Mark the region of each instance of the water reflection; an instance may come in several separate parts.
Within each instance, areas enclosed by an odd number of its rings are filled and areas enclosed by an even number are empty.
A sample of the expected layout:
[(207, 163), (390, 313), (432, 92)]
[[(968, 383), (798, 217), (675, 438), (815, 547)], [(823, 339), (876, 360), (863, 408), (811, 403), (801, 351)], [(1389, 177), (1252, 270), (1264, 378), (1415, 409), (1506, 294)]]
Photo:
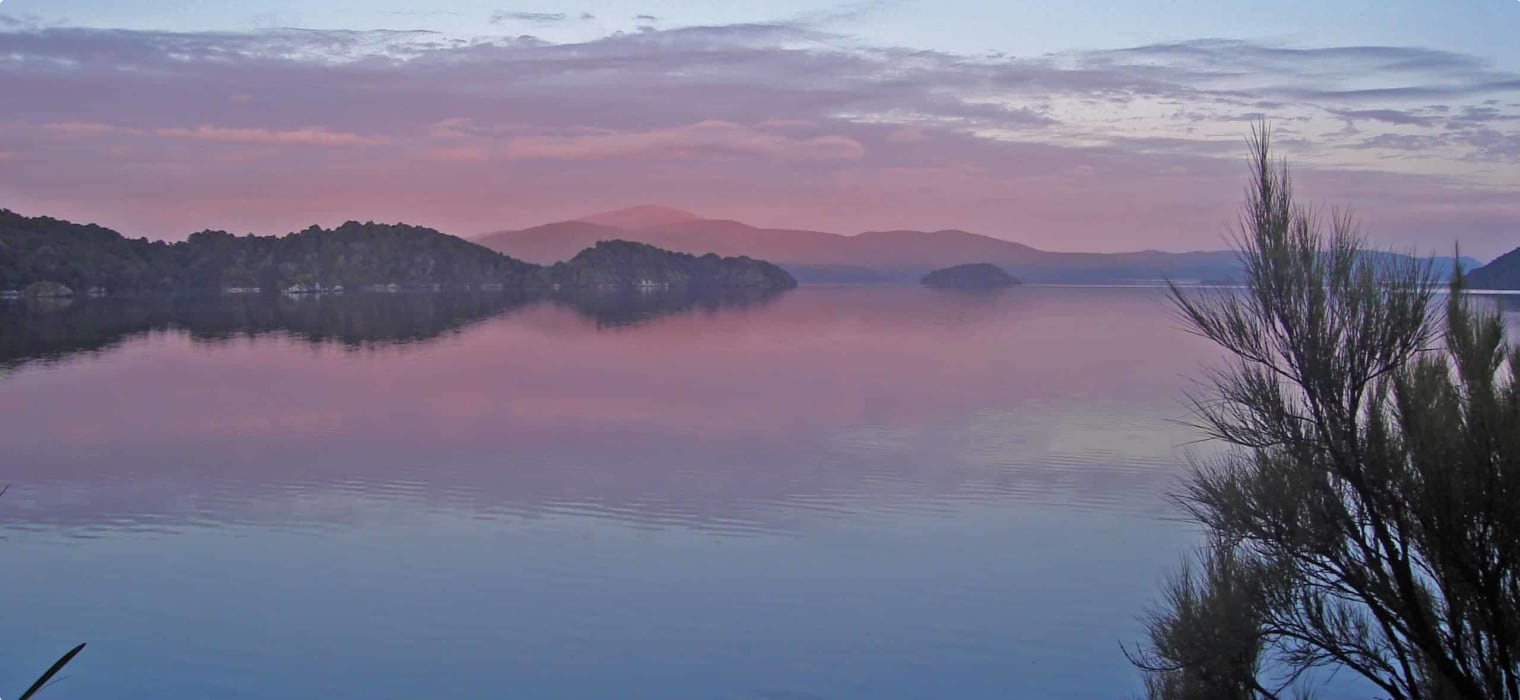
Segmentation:
[(0, 372), (32, 361), (53, 362), (81, 353), (96, 353), (115, 347), (135, 336), (172, 330), (183, 332), (197, 342), (215, 342), (278, 333), (312, 344), (334, 344), (353, 349), (385, 345), (420, 343), (458, 332), (473, 324), (537, 303), (552, 303), (571, 309), (602, 328), (635, 325), (661, 316), (698, 311), (712, 313), (728, 308), (745, 308), (771, 301), (779, 292), (748, 290), (708, 293), (637, 290), (629, 292), (579, 292), (544, 300), (508, 292), (315, 295), (230, 295), (215, 297), (82, 298), (77, 300), (33, 300), (0, 304)]
[(1183, 467), (1182, 391), (1216, 352), (1176, 327), (1159, 290), (1026, 288), (973, 297), (916, 289), (801, 288), (766, 302), (609, 312), (600, 302), (485, 305), (423, 297), (420, 308), (338, 308), (327, 300), (191, 314), (88, 314), (84, 303), (3, 327), (12, 370), (0, 377), (0, 482), (14, 485), (0, 503), (6, 615), (0, 619), (0, 686), (8, 687), (81, 639), (91, 646), (59, 692), (109, 700), (143, 697), (586, 698), (1121, 698), (1139, 687), (1117, 644), (1138, 638), (1134, 617), (1154, 596), (1159, 575), (1195, 542), (1164, 500)]
[(785, 292), (744, 288), (706, 291), (699, 293), (656, 288), (634, 288), (614, 290), (581, 290), (556, 296), (553, 301), (557, 304), (575, 311), (602, 328), (613, 328), (637, 325), (664, 316), (690, 312), (712, 314), (761, 306), (774, 300)]
[[(225, 305), (208, 311), (145, 310), (128, 325), (164, 331), (120, 340), (127, 332), (85, 333), (89, 322), (117, 317), (80, 308), (58, 312), (34, 337), (114, 337), (115, 352), (48, 373), (20, 372), (0, 388), (0, 415), (11, 458), (4, 478), (16, 484), (0, 523), (113, 529), (233, 523), (356, 524), (421, 508), (468, 512), (487, 518), (571, 512), (616, 521), (736, 532), (793, 529), (801, 523), (872, 512), (953, 510), (958, 503), (1016, 500), (1084, 509), (1165, 512), (1159, 494), (1171, 485), (1187, 433), (1166, 419), (1181, 416), (1176, 387), (1202, 350), (1172, 328), (1157, 292), (1032, 289), (969, 297), (927, 289), (802, 289), (768, 303), (601, 305), (591, 303), (512, 305), (431, 296)], [(450, 340), (409, 348), (391, 345), (443, 335)], [(324, 353), (324, 343), (361, 350)]]

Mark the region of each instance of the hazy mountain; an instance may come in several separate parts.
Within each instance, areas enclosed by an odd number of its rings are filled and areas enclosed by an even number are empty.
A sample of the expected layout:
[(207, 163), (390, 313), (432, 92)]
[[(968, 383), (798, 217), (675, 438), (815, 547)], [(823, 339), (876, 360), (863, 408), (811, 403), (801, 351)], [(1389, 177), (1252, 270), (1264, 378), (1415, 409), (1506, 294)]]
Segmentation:
[[(674, 251), (753, 257), (780, 264), (803, 283), (916, 283), (925, 272), (967, 263), (992, 263), (1023, 280), (1033, 282), (1103, 283), (1173, 279), (1181, 281), (1222, 281), (1236, 277), (1239, 265), (1232, 251), (1089, 253), (1046, 252), (1023, 244), (961, 230), (919, 231), (906, 230), (866, 232), (852, 235), (807, 230), (758, 228), (738, 221), (704, 218), (679, 210), (652, 206), (627, 209), (520, 230), (495, 232), (478, 238), (483, 245), (521, 259), (544, 264), (565, 260), (600, 240), (617, 239), (641, 242)], [(1437, 259), (1438, 269), (1450, 269), (1450, 259)]]
[(635, 230), (663, 226), (667, 226), (702, 219), (698, 215), (669, 207), (650, 205), (644, 205), (610, 211), (582, 218), (578, 221), (604, 226)]

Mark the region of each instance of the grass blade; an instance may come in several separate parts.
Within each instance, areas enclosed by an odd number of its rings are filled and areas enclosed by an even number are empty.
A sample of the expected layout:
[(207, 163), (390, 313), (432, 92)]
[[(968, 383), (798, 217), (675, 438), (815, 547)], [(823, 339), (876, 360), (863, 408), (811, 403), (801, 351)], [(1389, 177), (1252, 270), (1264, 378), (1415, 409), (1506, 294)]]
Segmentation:
[(67, 653), (56, 662), (17, 700), (29, 700), (37, 692), (45, 686), (48, 682), (55, 675), (79, 653), (86, 645), (82, 643)]

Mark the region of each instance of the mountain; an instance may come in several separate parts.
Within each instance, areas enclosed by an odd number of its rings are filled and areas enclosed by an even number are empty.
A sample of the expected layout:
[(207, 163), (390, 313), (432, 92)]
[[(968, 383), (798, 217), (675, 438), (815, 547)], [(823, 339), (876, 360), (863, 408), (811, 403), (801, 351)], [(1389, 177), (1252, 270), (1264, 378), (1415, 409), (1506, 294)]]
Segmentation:
[(1022, 283), (997, 266), (986, 263), (971, 263), (932, 271), (923, 276), (920, 281), (922, 285), (936, 288), (985, 290), (1017, 285)]
[(1014, 242), (959, 230), (926, 231), (877, 231), (848, 235), (808, 230), (759, 228), (734, 220), (669, 217), (668, 221), (631, 229), (607, 224), (616, 217), (557, 222), (520, 230), (490, 233), (477, 240), (485, 246), (528, 261), (544, 264), (566, 259), (600, 240), (619, 239), (640, 242), (674, 251), (752, 257), (775, 262), (805, 282), (880, 282), (913, 283), (930, 270), (972, 262), (987, 262), (1005, 268), (1025, 280), (1040, 282), (1103, 282), (1173, 278), (1186, 280), (1227, 277), (1238, 267), (1234, 253), (1226, 251), (1189, 253), (1146, 252), (1109, 254), (1047, 252)]
[(581, 218), (577, 221), (598, 225), (633, 230), (672, 225), (702, 219), (698, 215), (668, 207), (652, 205), (642, 205), (605, 212)]
[(198, 232), (178, 244), (127, 238), (110, 229), (0, 210), (0, 291), (9, 296), (52, 290), (54, 295), (68, 294), (64, 287), (84, 293), (187, 294), (233, 291), (282, 291), (300, 293), (371, 288), (444, 290), (495, 289), (538, 293), (573, 287), (668, 287), (707, 291), (733, 287), (779, 290), (795, 286), (795, 280), (777, 266), (748, 258), (696, 257), (635, 243), (600, 243), (567, 262), (545, 268), (432, 229), (405, 225), (349, 222), (330, 230), (314, 226), (285, 236), (239, 236), (219, 231)]
[(1500, 290), (1520, 290), (1520, 248), (1516, 248), (1485, 265), (1472, 270), (1465, 279), (1469, 287), (1475, 289)]
[[(674, 251), (753, 257), (777, 263), (804, 283), (915, 283), (929, 270), (982, 261), (998, 266), (1028, 282), (1109, 283), (1172, 279), (1181, 281), (1226, 280), (1236, 277), (1240, 267), (1234, 251), (1077, 253), (1044, 251), (1023, 244), (961, 230), (917, 231), (909, 230), (875, 231), (849, 235), (807, 230), (758, 228), (738, 221), (700, 218), (689, 213), (658, 207), (640, 207), (581, 219), (487, 234), (478, 239), (483, 245), (522, 259), (543, 264), (564, 260), (600, 240), (619, 239), (640, 242)], [(1451, 259), (1436, 259), (1437, 269), (1450, 269)]]

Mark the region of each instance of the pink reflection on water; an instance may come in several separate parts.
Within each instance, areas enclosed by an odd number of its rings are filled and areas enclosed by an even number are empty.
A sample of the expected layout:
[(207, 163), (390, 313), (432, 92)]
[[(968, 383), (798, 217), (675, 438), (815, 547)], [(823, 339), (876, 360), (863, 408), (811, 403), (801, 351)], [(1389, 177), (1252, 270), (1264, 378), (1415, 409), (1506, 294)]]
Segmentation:
[(213, 511), (278, 493), (352, 489), (369, 496), (397, 483), (418, 484), (423, 496), (463, 498), (462, 507), (528, 509), (567, 501), (710, 514), (748, 513), (807, 497), (857, 498), (885, 492), (933, 497), (969, 493), (1064, 502), (1084, 499), (1149, 507), (1176, 472), (1179, 445), (1191, 436), (1166, 419), (1182, 417), (1181, 390), (1213, 352), (1176, 328), (1157, 290), (1025, 288), (991, 296), (969, 296), (909, 288), (804, 288), (758, 308), (683, 313), (608, 331), (559, 306), (536, 305), (425, 343), (353, 350), (278, 336), (204, 343), (173, 332), (140, 337), (109, 353), (16, 372), (0, 382), (0, 436), (11, 448), (5, 478), (31, 493), (26, 517), (53, 517), (60, 505), (44, 503), (49, 489), (69, 492), (86, 520), (92, 503), (121, 516), (174, 513), (183, 498), (215, 498)]

